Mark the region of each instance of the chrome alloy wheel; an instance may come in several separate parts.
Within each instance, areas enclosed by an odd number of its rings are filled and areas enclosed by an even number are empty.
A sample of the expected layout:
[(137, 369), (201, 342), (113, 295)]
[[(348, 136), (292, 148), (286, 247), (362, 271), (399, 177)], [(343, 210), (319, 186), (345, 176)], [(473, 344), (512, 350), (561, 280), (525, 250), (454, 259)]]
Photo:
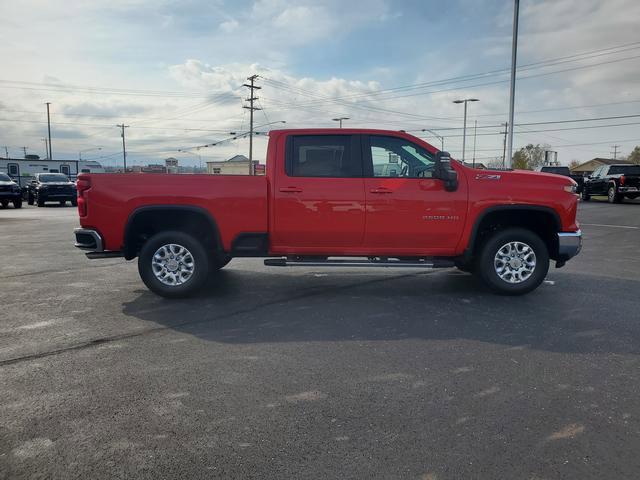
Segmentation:
[(515, 284), (521, 283), (530, 278), (534, 271), (536, 266), (536, 256), (532, 248), (525, 243), (517, 241), (513, 241), (502, 246), (497, 252), (494, 258), (494, 267), (497, 274), (501, 279), (508, 283)]
[(177, 244), (166, 244), (157, 249), (152, 258), (152, 270), (157, 279), (162, 283), (169, 286), (178, 286), (187, 282), (193, 275), (195, 268), (195, 264), (193, 256), (189, 250), (182, 246)]

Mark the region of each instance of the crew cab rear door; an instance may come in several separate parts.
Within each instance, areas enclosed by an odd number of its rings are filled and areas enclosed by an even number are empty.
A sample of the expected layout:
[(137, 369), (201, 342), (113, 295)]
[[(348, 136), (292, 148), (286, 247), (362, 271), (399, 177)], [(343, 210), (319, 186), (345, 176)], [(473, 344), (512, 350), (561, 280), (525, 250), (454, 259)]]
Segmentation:
[(381, 254), (432, 255), (447, 255), (453, 252), (461, 236), (465, 222), (467, 199), (467, 184), (464, 178), (460, 178), (458, 189), (452, 192), (446, 191), (442, 180), (432, 178), (435, 165), (435, 154), (405, 138), (366, 134), (363, 138), (363, 155), (365, 166), (365, 191), (367, 206), (365, 244)]
[(349, 134), (305, 135), (288, 135), (285, 142), (284, 162), (280, 153), (273, 191), (274, 212), (271, 236), (271, 249), (278, 253), (346, 253), (362, 244), (365, 216), (365, 200), (361, 153), (358, 136)]

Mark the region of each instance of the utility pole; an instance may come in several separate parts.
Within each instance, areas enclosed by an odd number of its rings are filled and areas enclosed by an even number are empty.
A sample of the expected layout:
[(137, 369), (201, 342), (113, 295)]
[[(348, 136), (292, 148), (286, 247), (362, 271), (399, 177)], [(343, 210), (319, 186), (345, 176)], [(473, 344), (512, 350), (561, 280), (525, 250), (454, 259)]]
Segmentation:
[(511, 167), (513, 159), (513, 139), (514, 117), (515, 89), (516, 77), (517, 45), (519, 14), (519, 0), (514, 0), (513, 34), (512, 35), (512, 57), (510, 83), (509, 117), (509, 121), (508, 150), (508, 156)]
[(27, 147), (25, 146), (22, 147), (24, 154), (24, 158), (26, 158), (27, 152)]
[(50, 115), (50, 106), (51, 102), (46, 102), (47, 110), (48, 135), (48, 142), (49, 146), (48, 151), (48, 155), (49, 159), (53, 159), (51, 141), (51, 136)]
[(613, 157), (614, 160), (617, 159), (617, 153), (620, 146), (621, 145), (614, 145), (610, 148), (614, 148)]
[(500, 133), (504, 134), (503, 147), (502, 164), (502, 168), (504, 171), (505, 167), (505, 162), (506, 148), (507, 140), (508, 128), (508, 124), (506, 121), (504, 125), (505, 127), (505, 131)]
[(254, 175), (253, 162), (253, 145), (254, 123), (254, 111), (262, 109), (254, 106), (254, 101), (258, 100), (258, 97), (255, 97), (254, 90), (258, 90), (262, 88), (254, 85), (255, 80), (260, 76), (255, 74), (246, 79), (249, 80), (250, 84), (244, 84), (242, 85), (250, 89), (250, 97), (244, 100), (249, 101), (249, 106), (243, 106), (244, 109), (250, 110), (250, 121), (249, 144), (249, 175)]
[(47, 140), (46, 138), (42, 138), (42, 142), (43, 141), (45, 145), (46, 157), (48, 159), (50, 159), (49, 153)]
[(477, 120), (475, 120), (474, 123), (474, 138), (473, 155), (472, 164), (473, 168), (475, 168), (476, 152), (476, 147), (477, 127)]
[(123, 124), (116, 125), (116, 126), (121, 128), (121, 132), (123, 151), (123, 155), (124, 173), (126, 173), (126, 167), (127, 169), (126, 160), (126, 153), (125, 132), (125, 128), (128, 128), (129, 126), (122, 123)]
[(5, 158), (7, 158), (8, 160), (9, 156), (8, 147), (6, 146), (4, 147), (5, 151)]

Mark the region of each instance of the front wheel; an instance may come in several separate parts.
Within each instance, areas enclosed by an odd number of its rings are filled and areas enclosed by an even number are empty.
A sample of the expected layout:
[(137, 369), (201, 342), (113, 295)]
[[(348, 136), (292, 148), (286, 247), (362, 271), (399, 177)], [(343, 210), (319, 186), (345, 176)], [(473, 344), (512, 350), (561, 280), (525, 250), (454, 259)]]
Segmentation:
[(14, 208), (17, 209), (22, 208), (22, 198), (20, 198), (15, 200), (14, 199), (13, 204)]
[(590, 200), (590, 196), (588, 192), (587, 193), (586, 188), (583, 187), (583, 189), (581, 195), (583, 201), (588, 201)]
[(7, 208), (8, 204), (9, 206), (9, 201), (7, 200), (2, 200), (0, 203), (2, 207), (3, 208)]
[(141, 279), (150, 290), (159, 295), (168, 298), (177, 298), (189, 296), (201, 288), (208, 276), (210, 260), (202, 244), (189, 234), (176, 231), (165, 231), (152, 236), (142, 247), (138, 260), (138, 268)]
[(494, 233), (483, 245), (478, 260), (476, 272), (491, 290), (497, 293), (507, 295), (521, 295), (532, 291), (542, 283), (547, 274), (549, 266), (549, 253), (546, 245), (539, 236), (529, 230), (521, 228), (510, 228)]

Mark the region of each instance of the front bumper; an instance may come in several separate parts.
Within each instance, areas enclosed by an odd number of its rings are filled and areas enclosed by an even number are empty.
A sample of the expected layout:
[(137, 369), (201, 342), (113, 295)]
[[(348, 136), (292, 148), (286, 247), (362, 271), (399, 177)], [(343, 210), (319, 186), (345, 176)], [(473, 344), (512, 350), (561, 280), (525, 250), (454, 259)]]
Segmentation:
[(581, 230), (574, 232), (562, 232), (558, 233), (558, 260), (563, 262), (577, 255), (580, 251), (582, 247), (582, 234)]
[(14, 201), (22, 198), (21, 192), (19, 191), (15, 192), (7, 191), (1, 191), (0, 194), (0, 201), (3, 200)]

